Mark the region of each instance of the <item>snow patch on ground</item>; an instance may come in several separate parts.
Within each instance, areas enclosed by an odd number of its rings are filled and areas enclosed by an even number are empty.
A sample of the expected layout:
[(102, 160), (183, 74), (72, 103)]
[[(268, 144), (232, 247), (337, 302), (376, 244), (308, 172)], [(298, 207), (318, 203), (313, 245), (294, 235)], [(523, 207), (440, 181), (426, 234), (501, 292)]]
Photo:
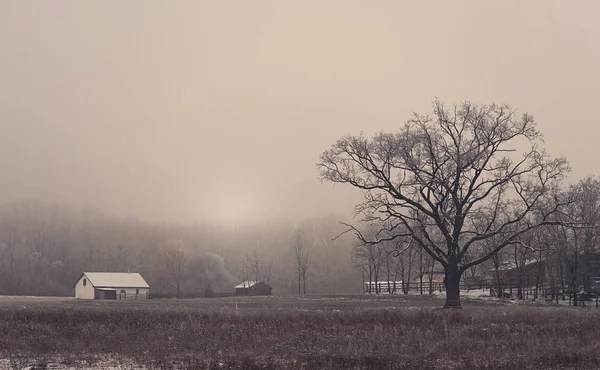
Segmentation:
[(76, 299), (73, 297), (69, 297), (47, 296), (18, 296), (4, 295), (0, 295), (0, 301), (66, 301)]
[(25, 370), (44, 369), (71, 370), (87, 369), (94, 370), (114, 370), (137, 369), (146, 369), (146, 366), (141, 366), (132, 361), (111, 359), (109, 356), (104, 356), (96, 361), (90, 362), (83, 360), (70, 362), (64, 365), (60, 359), (49, 360), (45, 361), (37, 360), (11, 359), (0, 359), (0, 370), (4, 370), (21, 369)]

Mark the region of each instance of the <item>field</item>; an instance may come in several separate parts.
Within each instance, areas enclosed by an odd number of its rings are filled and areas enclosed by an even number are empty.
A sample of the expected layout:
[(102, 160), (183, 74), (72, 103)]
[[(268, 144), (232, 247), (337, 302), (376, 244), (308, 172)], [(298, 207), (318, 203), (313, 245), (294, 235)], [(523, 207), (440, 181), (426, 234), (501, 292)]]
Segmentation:
[(56, 368), (136, 368), (253, 369), (582, 369), (600, 369), (600, 309), (530, 306), (466, 300), (463, 310), (440, 310), (443, 301), (434, 298), (391, 296), (357, 296), (302, 297), (235, 297), (191, 300), (107, 301), (78, 301), (66, 299), (20, 298), (0, 298), (0, 367), (13, 368), (52, 366)]

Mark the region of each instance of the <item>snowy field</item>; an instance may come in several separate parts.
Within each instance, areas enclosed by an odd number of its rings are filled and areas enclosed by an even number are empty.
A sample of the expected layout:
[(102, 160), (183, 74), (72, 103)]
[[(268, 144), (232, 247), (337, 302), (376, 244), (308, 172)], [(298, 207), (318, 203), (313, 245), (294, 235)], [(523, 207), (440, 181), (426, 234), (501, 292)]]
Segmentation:
[(462, 294), (464, 310), (441, 310), (445, 295), (356, 295), (289, 297), (231, 297), (207, 299), (128, 301), (84, 301), (67, 298), (21, 297), (0, 297), (0, 369), (129, 369), (138, 368), (299, 369), (328, 368), (369, 369), (493, 369), (491, 361), (500, 361), (510, 368), (600, 368), (598, 343), (585, 339), (600, 331), (600, 310), (537, 305), (526, 302), (489, 297), (489, 290), (471, 290)]

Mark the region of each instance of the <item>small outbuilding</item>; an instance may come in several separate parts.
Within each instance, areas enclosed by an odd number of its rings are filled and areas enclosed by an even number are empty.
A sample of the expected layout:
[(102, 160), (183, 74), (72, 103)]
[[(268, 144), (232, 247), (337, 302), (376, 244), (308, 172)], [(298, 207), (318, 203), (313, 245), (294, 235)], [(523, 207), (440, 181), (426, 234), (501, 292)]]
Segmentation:
[(245, 281), (235, 287), (235, 296), (262, 296), (271, 295), (272, 289), (269, 285), (264, 282), (260, 281)]
[(149, 295), (149, 286), (139, 273), (94, 272), (84, 272), (74, 285), (75, 294), (75, 298), (80, 299), (115, 300), (132, 300), (147, 299)]

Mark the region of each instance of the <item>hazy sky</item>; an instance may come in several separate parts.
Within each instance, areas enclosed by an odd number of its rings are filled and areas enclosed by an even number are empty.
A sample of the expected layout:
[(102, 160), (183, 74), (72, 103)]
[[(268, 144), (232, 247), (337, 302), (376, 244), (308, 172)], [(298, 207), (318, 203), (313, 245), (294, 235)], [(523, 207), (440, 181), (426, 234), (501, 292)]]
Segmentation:
[(460, 1), (356, 1), (352, 0), (252, 1), (78, 1), (46, 1), (0, 0), (0, 202), (35, 196), (79, 205), (92, 204), (114, 212), (151, 220), (182, 221), (212, 219), (226, 221), (257, 217), (287, 217), (294, 219), (331, 213), (348, 213), (358, 192), (318, 182), (315, 164), (320, 153), (342, 135), (395, 129), (415, 111), (427, 113), (435, 96), (449, 103), (465, 100), (505, 103), (534, 115), (546, 137), (546, 147), (552, 154), (568, 156), (573, 168), (572, 178), (600, 173), (597, 106), (600, 102), (600, 2), (596, 0)]

